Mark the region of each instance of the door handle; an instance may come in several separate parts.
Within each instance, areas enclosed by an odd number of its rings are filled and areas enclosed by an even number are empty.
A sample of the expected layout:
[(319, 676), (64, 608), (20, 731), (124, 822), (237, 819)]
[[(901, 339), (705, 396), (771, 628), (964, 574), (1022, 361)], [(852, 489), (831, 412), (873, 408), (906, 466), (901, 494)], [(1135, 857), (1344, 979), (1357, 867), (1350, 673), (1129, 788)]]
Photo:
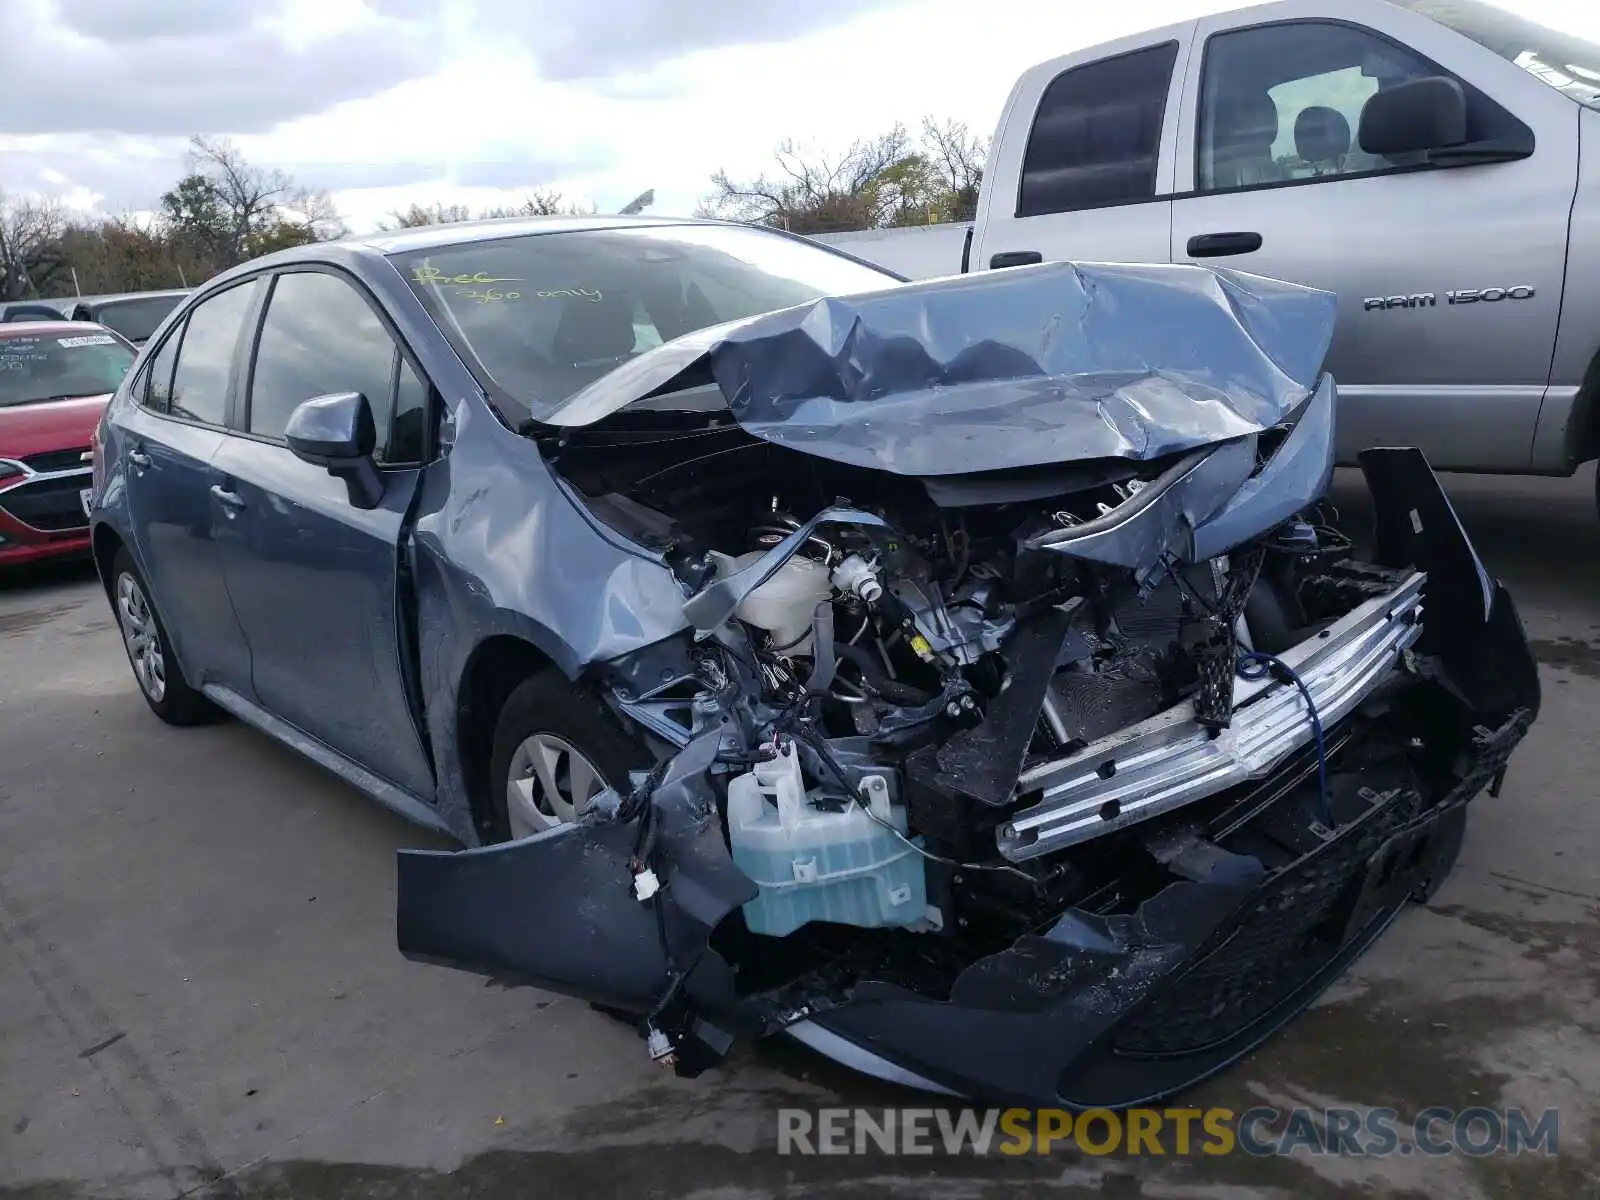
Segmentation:
[(141, 450), (137, 449), (130, 449), (127, 454), (128, 461), (136, 467), (142, 469), (149, 468), (152, 464), (151, 458)]
[(991, 258), (989, 265), (991, 269), (998, 269), (1018, 266), (1039, 264), (1043, 262), (1042, 254), (1037, 251), (1008, 251), (994, 254)]
[(215, 484), (210, 487), (210, 494), (226, 508), (235, 512), (243, 509), (246, 505), (244, 499), (235, 492), (225, 489), (221, 484)]
[(1252, 253), (1262, 248), (1263, 236), (1256, 232), (1220, 232), (1193, 236), (1187, 243), (1188, 256), (1192, 258), (1218, 257)]

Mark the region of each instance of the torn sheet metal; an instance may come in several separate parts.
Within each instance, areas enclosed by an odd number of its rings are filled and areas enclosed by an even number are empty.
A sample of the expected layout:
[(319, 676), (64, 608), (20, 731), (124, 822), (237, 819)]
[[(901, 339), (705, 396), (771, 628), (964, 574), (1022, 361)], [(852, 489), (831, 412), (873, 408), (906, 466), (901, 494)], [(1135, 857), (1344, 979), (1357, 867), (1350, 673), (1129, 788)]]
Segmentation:
[(1338, 392), (1331, 376), (1324, 376), (1290, 432), (1255, 474), (1256, 438), (1246, 438), (1186, 455), (1115, 508), (1096, 519), (1035, 536), (1029, 546), (1146, 573), (1168, 554), (1186, 562), (1207, 562), (1288, 519), (1325, 493), (1334, 465), (1334, 419)]
[(1311, 505), (1327, 491), (1335, 463), (1335, 416), (1338, 392), (1332, 376), (1325, 376), (1292, 430), (1269, 460), (1223, 506), (1195, 530), (1185, 559), (1192, 562), (1207, 561), (1282, 523)]
[(1193, 530), (1219, 511), (1247, 480), (1257, 461), (1254, 436), (1185, 456), (1110, 512), (1082, 524), (1056, 529), (1028, 540), (1028, 547), (1147, 572), (1169, 553), (1189, 559)]
[(645, 398), (714, 378), (737, 422), (753, 436), (824, 458), (907, 476), (942, 476), (1107, 458), (1150, 460), (1261, 432), (1292, 414), (1314, 388), (1334, 327), (1336, 300), (1331, 293), (1236, 272), (1183, 265), (1053, 264), (915, 283), (857, 296), (833, 297), (691, 334), (639, 356), (574, 395), (543, 420), (555, 426), (589, 425)]

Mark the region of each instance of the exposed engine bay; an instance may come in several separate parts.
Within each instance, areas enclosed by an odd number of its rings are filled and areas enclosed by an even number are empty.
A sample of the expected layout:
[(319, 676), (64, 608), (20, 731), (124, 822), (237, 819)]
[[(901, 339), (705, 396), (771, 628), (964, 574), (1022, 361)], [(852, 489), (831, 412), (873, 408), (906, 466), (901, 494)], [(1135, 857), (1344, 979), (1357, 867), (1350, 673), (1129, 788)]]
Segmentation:
[[(1321, 499), (1332, 467), (1333, 381), (1309, 374), (1263, 427), (1156, 452), (1039, 463), (994, 439), (964, 469), (958, 449), (944, 471), (884, 469), (916, 434), (906, 419), (839, 418), (836, 438), (803, 436), (768, 416), (824, 385), (784, 383), (755, 417), (746, 360), (722, 373), (681, 378), (587, 425), (533, 430), (545, 461), (599, 528), (658, 557), (683, 594), (684, 632), (588, 672), (620, 721), (652, 744), (658, 764), (603, 793), (575, 831), (457, 856), (402, 855), (402, 947), (412, 956), (545, 983), (636, 1016), (654, 1057), (690, 1075), (722, 1056), (735, 1033), (788, 1033), (857, 1068), (927, 1088), (1030, 1103), (1127, 1104), (1171, 1092), (1238, 1055), (1298, 1010), (1412, 898), (1435, 886), (1454, 860), (1466, 801), (1497, 781), (1538, 707), (1538, 682), (1509, 597), (1484, 571), (1427, 464), (1415, 450), (1371, 450), (1362, 459), (1378, 518), (1372, 552), (1358, 552)], [(573, 946), (545, 946), (508, 927), (480, 933), (472, 953), (460, 951), (461, 930), (537, 877), (589, 897)]]

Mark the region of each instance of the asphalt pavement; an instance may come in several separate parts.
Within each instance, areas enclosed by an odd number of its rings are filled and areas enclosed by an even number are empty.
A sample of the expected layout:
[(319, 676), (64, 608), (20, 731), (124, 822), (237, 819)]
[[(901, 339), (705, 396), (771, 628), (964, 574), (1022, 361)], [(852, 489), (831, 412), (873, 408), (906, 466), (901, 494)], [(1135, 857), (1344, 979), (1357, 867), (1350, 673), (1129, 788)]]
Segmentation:
[[(1521, 1156), (1094, 1157), (1072, 1150), (1031, 1158), (792, 1157), (776, 1154), (777, 1108), (921, 1104), (914, 1095), (849, 1076), (794, 1047), (747, 1048), (700, 1080), (677, 1080), (654, 1068), (631, 1030), (577, 1002), (405, 962), (393, 946), (393, 862), (397, 847), (442, 845), (260, 735), (232, 721), (190, 731), (164, 728), (141, 702), (93, 570), (69, 565), (0, 581), (0, 1197), (338, 1197), (594, 1196), (738, 1198), (764, 1196), (954, 1197), (1022, 1194), (1123, 1197), (1592, 1197), (1600, 1194), (1600, 1042), (1600, 737), (1600, 537), (1592, 466), (1570, 481), (1452, 477), (1446, 482), (1488, 563), (1513, 586), (1542, 665), (1545, 711), (1514, 759), (1501, 797), (1477, 801), (1457, 873), (1428, 907), (1413, 907), (1315, 1008), (1245, 1061), (1183, 1099), (1191, 1107), (1277, 1105), (1559, 1109), (1559, 1154)], [(1341, 473), (1334, 494), (1352, 525), (1363, 521), (1360, 483)]]

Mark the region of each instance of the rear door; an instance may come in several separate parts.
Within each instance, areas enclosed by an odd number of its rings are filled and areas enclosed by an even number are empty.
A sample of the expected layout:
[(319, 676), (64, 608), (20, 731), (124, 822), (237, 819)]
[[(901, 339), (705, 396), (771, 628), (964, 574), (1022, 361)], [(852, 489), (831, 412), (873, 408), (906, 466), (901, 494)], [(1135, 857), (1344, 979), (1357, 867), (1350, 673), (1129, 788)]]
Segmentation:
[[(251, 647), (251, 675), (258, 702), (270, 713), (416, 797), (431, 799), (434, 779), (408, 689), (401, 582), (406, 570), (401, 534), (425, 455), (425, 419), (431, 409), (428, 383), (371, 298), (352, 277), (329, 268), (287, 271), (274, 277), (231, 435), (213, 458), (220, 484), (216, 519), (228, 592)], [(293, 455), (282, 438), (289, 416), (300, 403), (321, 395), (355, 391), (367, 396), (380, 432), (377, 453), (386, 490), (376, 509), (353, 508), (343, 483)]]
[[(1561, 305), (1567, 226), (1576, 184), (1578, 107), (1499, 57), (1435, 24), (1389, 5), (1359, 6), (1360, 19), (1304, 18), (1238, 27), (1236, 17), (1201, 20), (1184, 113), (1177, 186), (1193, 193), (1175, 202), (1171, 246), (1174, 261), (1200, 261), (1318, 286), (1339, 294), (1339, 320), (1327, 365), (1340, 384), (1339, 451), (1342, 462), (1370, 444), (1418, 445), (1438, 467), (1520, 470), (1528, 466)], [(1532, 158), (1491, 164), (1431, 166), (1419, 155), (1392, 159), (1364, 152), (1357, 137), (1364, 103), (1381, 88), (1441, 73), (1460, 81), (1467, 95), (1472, 140), (1535, 138)], [(1474, 298), (1452, 303), (1451, 291)]]
[(1169, 252), (1172, 163), (1182, 71), (1193, 29), (1192, 23), (1081, 55), (1060, 58), (1026, 71), (1014, 90), (995, 140), (995, 157), (989, 168), (992, 183), (985, 186), (970, 261), (974, 270), (1057, 260), (1167, 262)]
[(167, 336), (133, 385), (135, 404), (123, 410), (119, 424), (131, 536), (158, 610), (186, 674), (196, 687), (215, 682), (250, 695), (249, 653), (225, 588), (212, 526), (213, 490), (219, 482), (211, 462), (226, 437), (225, 420), (240, 377), (244, 330), (261, 284), (251, 279), (217, 293), (200, 302)]

